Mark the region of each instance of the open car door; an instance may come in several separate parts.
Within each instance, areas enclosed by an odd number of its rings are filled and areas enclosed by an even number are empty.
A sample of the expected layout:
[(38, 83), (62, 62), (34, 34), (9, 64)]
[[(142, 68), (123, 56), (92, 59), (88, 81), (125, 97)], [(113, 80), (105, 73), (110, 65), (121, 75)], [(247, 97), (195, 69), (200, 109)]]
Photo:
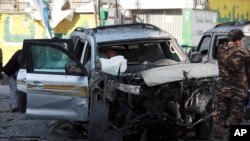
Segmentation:
[(72, 40), (68, 39), (59, 39), (55, 40), (51, 39), (45, 39), (43, 40), (24, 40), (23, 47), (22, 62), (25, 62), (25, 67), (19, 71), (23, 72), (23, 77), (19, 77), (17, 82), (23, 82), (26, 88), (25, 92), (27, 93), (27, 105), (26, 114), (27, 118), (38, 119), (58, 119), (78, 121), (87, 121), (88, 101), (88, 81), (86, 72), (83, 66), (76, 58), (72, 49), (73, 47)]

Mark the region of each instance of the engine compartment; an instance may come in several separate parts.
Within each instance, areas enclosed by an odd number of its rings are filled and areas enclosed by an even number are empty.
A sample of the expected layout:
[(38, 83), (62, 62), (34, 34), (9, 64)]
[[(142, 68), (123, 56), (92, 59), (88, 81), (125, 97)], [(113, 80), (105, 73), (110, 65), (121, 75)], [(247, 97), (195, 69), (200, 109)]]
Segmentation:
[[(212, 78), (192, 79), (185, 79), (181, 81), (172, 82), (154, 86), (147, 86), (139, 73), (130, 73), (119, 76), (119, 78), (110, 77), (109, 75), (103, 74), (103, 78), (102, 84), (98, 85), (103, 90), (105, 99), (109, 104), (109, 125), (111, 129), (122, 132), (124, 136), (129, 136), (136, 135), (141, 138), (144, 133), (146, 138), (149, 140), (155, 140), (165, 139), (174, 136), (178, 137), (183, 135), (188, 129), (198, 124), (197, 121), (201, 122), (206, 119), (208, 115), (212, 112), (211, 106), (213, 106), (213, 102), (215, 97), (215, 87), (216, 83)], [(140, 86), (140, 91), (139, 95), (126, 92), (115, 88), (120, 84), (125, 84), (133, 86)]]

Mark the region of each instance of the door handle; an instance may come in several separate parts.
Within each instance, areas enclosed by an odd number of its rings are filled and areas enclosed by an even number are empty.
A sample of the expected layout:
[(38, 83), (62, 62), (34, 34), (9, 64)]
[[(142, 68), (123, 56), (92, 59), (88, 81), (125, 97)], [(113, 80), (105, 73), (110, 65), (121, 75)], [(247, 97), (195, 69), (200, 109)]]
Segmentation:
[(35, 82), (28, 83), (27, 86), (29, 88), (43, 88), (44, 85), (40, 82), (38, 81), (33, 81)]
[(17, 80), (18, 83), (26, 83), (26, 78), (22, 79)]

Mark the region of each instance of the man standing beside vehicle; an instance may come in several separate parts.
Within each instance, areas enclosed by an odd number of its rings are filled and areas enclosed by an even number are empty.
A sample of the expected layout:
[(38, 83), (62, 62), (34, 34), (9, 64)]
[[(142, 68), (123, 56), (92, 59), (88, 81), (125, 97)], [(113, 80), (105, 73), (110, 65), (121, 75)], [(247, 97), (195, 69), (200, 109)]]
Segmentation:
[[(2, 58), (3, 60), (2, 53), (2, 49), (0, 47), (0, 71), (1, 71), (3, 67)], [(2, 79), (2, 75), (0, 73), (0, 79)]]
[(244, 35), (242, 31), (237, 29), (233, 29), (228, 34), (228, 44), (219, 47), (217, 55), (219, 68), (219, 74), (220, 78), (219, 83), (219, 87), (217, 97), (217, 101), (215, 109), (214, 122), (214, 128), (213, 133), (214, 141), (219, 141), (223, 140), (224, 134), (224, 124), (227, 120), (230, 125), (240, 125), (243, 119), (244, 115), (244, 110), (245, 100), (247, 96), (248, 84), (250, 77), (250, 71), (248, 70), (250, 67), (250, 54), (248, 50), (243, 46), (242, 38), (244, 38)]
[(16, 80), (18, 71), (20, 67), (19, 65), (20, 59), (21, 54), (22, 50), (19, 50), (14, 53), (16, 54), (14, 54), (3, 68), (2, 71), (3, 71), (2, 75), (5, 76), (8, 82), (10, 91), (10, 107), (12, 112), (18, 112), (19, 110), (19, 104), (18, 93)]

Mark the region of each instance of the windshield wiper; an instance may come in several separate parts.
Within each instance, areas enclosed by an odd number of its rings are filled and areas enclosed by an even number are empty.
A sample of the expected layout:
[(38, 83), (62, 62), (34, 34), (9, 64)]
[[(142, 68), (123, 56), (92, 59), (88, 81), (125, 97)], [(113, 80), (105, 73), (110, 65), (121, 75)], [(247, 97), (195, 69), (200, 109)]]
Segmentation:
[(129, 62), (126, 64), (131, 65), (141, 65), (143, 63), (139, 62)]

